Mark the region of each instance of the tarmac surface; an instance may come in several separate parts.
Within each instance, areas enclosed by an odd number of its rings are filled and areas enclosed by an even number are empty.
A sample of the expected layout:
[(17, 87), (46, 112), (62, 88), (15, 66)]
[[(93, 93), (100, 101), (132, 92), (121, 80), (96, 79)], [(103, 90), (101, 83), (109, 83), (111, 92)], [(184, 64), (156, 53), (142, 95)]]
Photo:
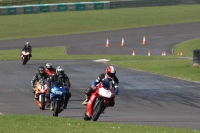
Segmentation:
[[(116, 103), (114, 107), (110, 107), (105, 110), (105, 114), (101, 115), (98, 121), (120, 123), (143, 125), (152, 125), (200, 130), (200, 84), (198, 83), (173, 78), (119, 67), (116, 67), (118, 77), (120, 82), (119, 87), (120, 91), (118, 96), (116, 98)], [(166, 51), (167, 55), (172, 54), (172, 50), (175, 45), (188, 40), (200, 37), (200, 23), (189, 23), (185, 24), (159, 26), (143, 28), (129, 29), (93, 33), (48, 37), (20, 39), (0, 41), (0, 49), (11, 49), (22, 48), (26, 41), (31, 42), (32, 47), (65, 46), (69, 48), (67, 52), (69, 54), (121, 54), (132, 55), (132, 51), (134, 50), (136, 55), (147, 55), (147, 51), (150, 50), (152, 55), (161, 55), (162, 51)], [(44, 66), (47, 62), (51, 62), (54, 66), (63, 65), (66, 73), (69, 77), (72, 85), (71, 90), (72, 96), (68, 104), (68, 108), (59, 114), (59, 117), (74, 118), (82, 119), (85, 108), (86, 107), (81, 104), (84, 99), (84, 91), (99, 74), (104, 72), (107, 65), (106, 63), (93, 62), (92, 60), (80, 61), (58, 60), (50, 61), (34, 60), (30, 60), (27, 65), (22, 65), (21, 61), (0, 61), (0, 86), (0, 114), (35, 114), (52, 116), (52, 112), (47, 109), (43, 111), (40, 110), (33, 99), (34, 98), (30, 84), (32, 77), (36, 72), (39, 66)], [(125, 37), (125, 47), (120, 46), (122, 37)], [(142, 39), (145, 34), (147, 45), (142, 45)], [(107, 37), (109, 40), (110, 48), (105, 48), (106, 41)]]

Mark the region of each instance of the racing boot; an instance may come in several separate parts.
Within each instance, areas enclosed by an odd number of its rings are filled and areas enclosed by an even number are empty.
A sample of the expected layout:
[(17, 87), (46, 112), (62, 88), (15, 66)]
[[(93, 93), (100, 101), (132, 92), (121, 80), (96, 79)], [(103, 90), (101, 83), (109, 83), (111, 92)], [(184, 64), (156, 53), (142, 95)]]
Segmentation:
[(69, 99), (65, 101), (64, 102), (63, 109), (67, 109), (67, 107)]
[(47, 105), (46, 106), (48, 109), (50, 107), (51, 103), (50, 97), (50, 93), (48, 92), (47, 91), (46, 97), (48, 101)]
[(68, 104), (68, 102), (71, 96), (71, 93), (69, 92), (67, 92), (65, 98), (64, 102), (63, 109), (66, 109)]
[(51, 104), (50, 100), (48, 100), (48, 103), (46, 105), (47, 108), (49, 108)]
[(89, 100), (89, 98), (90, 96), (85, 95), (86, 99), (84, 100), (82, 104), (84, 105), (88, 105), (87, 104)]
[(87, 104), (89, 100), (87, 97), (83, 102), (82, 104), (84, 105), (88, 105)]

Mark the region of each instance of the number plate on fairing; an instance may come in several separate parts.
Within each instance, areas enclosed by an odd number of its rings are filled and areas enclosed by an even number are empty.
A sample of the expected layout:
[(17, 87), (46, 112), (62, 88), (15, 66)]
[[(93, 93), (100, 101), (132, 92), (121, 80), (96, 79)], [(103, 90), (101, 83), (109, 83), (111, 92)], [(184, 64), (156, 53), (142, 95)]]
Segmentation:
[(55, 91), (55, 94), (60, 95), (62, 95), (62, 91)]

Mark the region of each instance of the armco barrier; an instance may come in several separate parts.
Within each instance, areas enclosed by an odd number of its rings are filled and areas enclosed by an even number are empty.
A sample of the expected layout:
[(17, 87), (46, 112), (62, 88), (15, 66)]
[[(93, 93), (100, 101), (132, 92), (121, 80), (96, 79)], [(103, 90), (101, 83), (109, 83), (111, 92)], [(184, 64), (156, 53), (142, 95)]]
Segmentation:
[(24, 6), (24, 14), (28, 14), (33, 13), (33, 7), (31, 6)]
[(115, 1), (109, 2), (111, 1), (90, 2), (83, 2), (71, 3), (67, 3), (47, 4), (37, 4), (33, 5), (9, 6), (0, 6), (0, 15), (6, 15), (19, 14), (23, 14), (44, 12), (48, 12), (67, 11), (73, 11), (92, 10), (104, 9), (123, 8), (139, 7), (156, 6), (165, 6), (172, 5), (191, 4), (200, 4), (200, 0), (121, 0), (123, 1), (118, 0), (120, 1)]
[(110, 8), (110, 2), (108, 1), (101, 1), (99, 2), (84, 2), (70, 3), (66, 3), (48, 4), (39, 4), (29, 5), (11, 6), (6, 6), (0, 7), (0, 15), (5, 15), (22, 14), (29, 14), (33, 13), (48, 12), (66, 11), (74, 11), (91, 10), (108, 9)]

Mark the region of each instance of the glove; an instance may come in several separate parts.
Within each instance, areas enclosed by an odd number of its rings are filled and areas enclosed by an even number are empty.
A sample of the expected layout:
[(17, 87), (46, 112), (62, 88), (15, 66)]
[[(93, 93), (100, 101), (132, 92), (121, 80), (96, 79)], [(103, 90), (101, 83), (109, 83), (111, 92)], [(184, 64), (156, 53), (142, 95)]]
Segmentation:
[(94, 91), (97, 89), (96, 86), (91, 86), (91, 87), (93, 90)]
[(111, 96), (111, 98), (115, 98), (116, 94), (115, 96), (115, 93), (112, 93)]

